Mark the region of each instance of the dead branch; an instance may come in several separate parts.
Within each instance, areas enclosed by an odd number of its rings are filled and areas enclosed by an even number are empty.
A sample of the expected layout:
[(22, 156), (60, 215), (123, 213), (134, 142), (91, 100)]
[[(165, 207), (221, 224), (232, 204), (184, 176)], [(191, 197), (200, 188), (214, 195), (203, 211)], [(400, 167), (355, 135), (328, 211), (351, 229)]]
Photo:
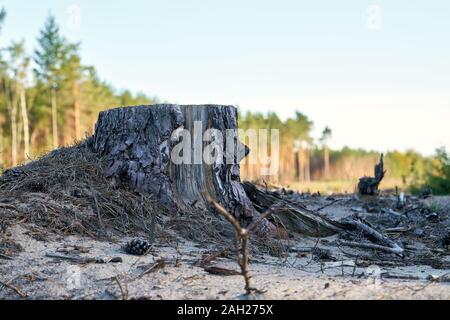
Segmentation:
[[(370, 239), (381, 244), (381, 246), (371, 245), (371, 248), (375, 248), (374, 246), (378, 247), (379, 249), (384, 248), (384, 251), (387, 251), (400, 255), (404, 252), (404, 249), (402, 248), (396, 243), (387, 237), (376, 230), (367, 225), (357, 220), (348, 219), (340, 223), (355, 230), (360, 231)], [(369, 248), (369, 247), (364, 244), (363, 244), (365, 248)], [(386, 246), (390, 248), (386, 249)]]
[(8, 260), (13, 260), (13, 258), (11, 257), (0, 253), (0, 258), (2, 258)]
[(300, 204), (283, 198), (275, 193), (268, 191), (261, 190), (253, 184), (249, 182), (244, 182), (242, 185), (247, 195), (257, 210), (264, 213), (270, 210), (273, 221), (276, 216), (286, 226), (288, 230), (294, 232), (316, 237), (324, 237), (333, 235), (342, 231), (344, 229), (336, 222), (332, 221), (316, 212), (309, 210)]
[(336, 199), (329, 203), (321, 207), (320, 207), (314, 211), (318, 212), (330, 206), (331, 206), (340, 201), (344, 199), (340, 198), (338, 199)]
[(53, 253), (46, 253), (46, 257), (64, 260), (68, 260), (72, 262), (80, 264), (97, 263), (101, 264), (108, 263), (117, 263), (122, 262), (122, 258), (120, 257), (76, 257)]
[(211, 274), (218, 275), (226, 276), (241, 275), (241, 273), (237, 271), (230, 269), (223, 268), (219, 267), (211, 266), (209, 267), (204, 267), (204, 270), (209, 273)]
[(126, 285), (124, 289), (120, 281), (119, 276), (117, 276), (114, 278), (119, 287), (122, 296), (122, 300), (128, 300), (128, 289)]
[(145, 270), (137, 277), (140, 278), (147, 274), (155, 272), (162, 269), (166, 266), (166, 261), (163, 259), (159, 259), (154, 263), (149, 266), (147, 265), (140, 268), (145, 268)]
[(218, 257), (225, 257), (227, 256), (230, 249), (229, 247), (225, 248), (225, 249), (218, 251), (212, 253), (204, 256), (200, 262), (200, 264), (199, 265), (203, 267), (207, 266)]
[(387, 272), (381, 274), (381, 277), (386, 279), (390, 279), (409, 280), (415, 280), (415, 281), (419, 280), (423, 280), (423, 278), (417, 276), (404, 274), (395, 274)]
[(17, 293), (20, 297), (25, 298), (29, 297), (28, 296), (28, 294), (20, 289), (12, 285), (8, 282), (4, 282), (0, 280), (0, 285), (1, 285), (12, 290)]
[(341, 240), (337, 240), (337, 244), (344, 246), (361, 248), (368, 249), (378, 250), (396, 254), (398, 254), (399, 253), (395, 250), (389, 247), (378, 245), (377, 244), (365, 243), (349, 241)]
[[(207, 198), (214, 207), (218, 213), (222, 215), (233, 227), (235, 231), (235, 236), (236, 246), (238, 246), (239, 239), (241, 242), (241, 250), (242, 259), (239, 255), (239, 252), (237, 252), (237, 262), (240, 267), (241, 271), (241, 275), (244, 277), (246, 294), (250, 294), (253, 292), (261, 292), (261, 291), (250, 286), (250, 282), (251, 276), (249, 275), (248, 268), (249, 252), (248, 245), (251, 232), (249, 229), (253, 230), (256, 228), (257, 223), (263, 221), (264, 217), (261, 217), (254, 222), (254, 224), (250, 225), (250, 228), (248, 229), (241, 227), (238, 221), (219, 204), (214, 201), (210, 198)], [(267, 211), (267, 216), (269, 213)]]
[(427, 278), (427, 280), (434, 282), (450, 282), (450, 274), (449, 273), (439, 276), (429, 275)]

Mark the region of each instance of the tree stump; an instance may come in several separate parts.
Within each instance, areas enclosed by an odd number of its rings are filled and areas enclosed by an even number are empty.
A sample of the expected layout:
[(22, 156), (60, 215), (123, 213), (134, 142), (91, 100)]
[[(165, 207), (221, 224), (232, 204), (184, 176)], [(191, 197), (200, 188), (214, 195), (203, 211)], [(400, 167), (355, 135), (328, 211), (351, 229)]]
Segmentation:
[(375, 165), (374, 170), (374, 177), (364, 177), (360, 178), (358, 185), (358, 191), (360, 195), (377, 195), (378, 193), (378, 188), (380, 183), (384, 177), (385, 173), (384, 167), (383, 154), (381, 154), (380, 158), (379, 163)]
[[(135, 191), (153, 195), (164, 205), (173, 209), (189, 210), (193, 208), (210, 209), (209, 198), (219, 203), (237, 218), (250, 220), (258, 215), (240, 183), (239, 161), (246, 155), (248, 150), (241, 144), (236, 136), (231, 144), (224, 139), (220, 140), (212, 132), (208, 138), (208, 129), (216, 129), (222, 132), (228, 130), (237, 131), (237, 109), (232, 106), (208, 105), (189, 105), (159, 104), (161, 105), (125, 107), (107, 110), (100, 113), (93, 139), (94, 150), (101, 157), (106, 158), (108, 164), (107, 176), (119, 183), (126, 183)], [(202, 152), (211, 146), (211, 140), (224, 152), (218, 154), (214, 148), (211, 153), (216, 156), (216, 161), (208, 163), (201, 159)], [(172, 151), (185, 161), (181, 163), (172, 159)], [(232, 148), (235, 152), (232, 164), (226, 157), (230, 154)], [(270, 223), (265, 224), (270, 228)]]

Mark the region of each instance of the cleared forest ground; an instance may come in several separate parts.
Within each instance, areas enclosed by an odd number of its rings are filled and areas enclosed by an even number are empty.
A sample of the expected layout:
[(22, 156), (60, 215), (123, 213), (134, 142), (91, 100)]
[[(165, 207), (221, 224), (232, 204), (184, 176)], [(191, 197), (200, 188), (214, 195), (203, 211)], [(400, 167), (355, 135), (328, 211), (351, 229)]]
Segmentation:
[[(307, 237), (298, 238), (292, 243), (288, 254), (283, 257), (276, 257), (265, 254), (252, 254), (250, 261), (250, 270), (253, 286), (265, 292), (245, 297), (242, 277), (238, 275), (227, 276), (211, 274), (201, 266), (201, 258), (210, 255), (217, 247), (192, 242), (176, 237), (157, 239), (150, 253), (141, 257), (127, 255), (121, 247), (130, 237), (125, 237), (115, 241), (101, 241), (75, 235), (66, 237), (48, 232), (43, 228), (31, 224), (23, 225), (19, 223), (9, 227), (7, 233), (3, 234), (1, 247), (8, 258), (0, 258), (0, 298), (5, 299), (249, 299), (253, 298), (264, 299), (450, 299), (450, 283), (432, 279), (443, 279), (450, 273), (450, 269), (436, 269), (426, 265), (404, 266), (382, 266), (378, 265), (358, 266), (354, 259), (340, 258), (342, 248), (328, 246), (335, 240), (335, 236), (319, 240)], [(213, 266), (238, 271), (234, 255), (215, 258)], [(334, 262), (311, 249), (321, 250), (338, 259)], [(332, 211), (339, 215), (346, 214), (343, 208), (333, 210), (329, 207), (327, 215), (332, 215)], [(98, 261), (69, 260), (65, 257), (94, 258)], [(449, 198), (439, 198), (440, 205), (449, 205)], [(450, 257), (447, 252), (446, 261), (450, 262)]]
[[(384, 192), (373, 196), (359, 196), (352, 194), (338, 194), (327, 196), (245, 183), (244, 188), (260, 213), (283, 204), (278, 212), (269, 217), (281, 233), (274, 237), (251, 235), (249, 268), (252, 286), (263, 292), (245, 296), (244, 282), (237, 263), (232, 229), (229, 223), (218, 214), (211, 211), (193, 208), (187, 211), (165, 210), (149, 196), (140, 195), (121, 185), (112, 184), (105, 176), (102, 161), (82, 145), (71, 148), (59, 149), (27, 165), (9, 170), (0, 178), (0, 299), (247, 299), (251, 298), (272, 299), (450, 299), (450, 232), (450, 197), (419, 198), (406, 195), (401, 202), (399, 195)], [(144, 238), (153, 245), (144, 257), (125, 253), (124, 244), (137, 237)], [(339, 229), (328, 234), (306, 236), (301, 230), (314, 231), (317, 223)]]

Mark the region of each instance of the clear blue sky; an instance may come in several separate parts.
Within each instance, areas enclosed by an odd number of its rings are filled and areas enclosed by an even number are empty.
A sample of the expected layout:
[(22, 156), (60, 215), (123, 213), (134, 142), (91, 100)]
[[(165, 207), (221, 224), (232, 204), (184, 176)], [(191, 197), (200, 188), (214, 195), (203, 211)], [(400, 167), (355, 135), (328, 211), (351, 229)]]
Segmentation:
[[(9, 12), (0, 42), (2, 46), (11, 40), (25, 38), (31, 53), (40, 28), (49, 12), (55, 15), (65, 36), (74, 41), (81, 41), (83, 62), (96, 66), (101, 77), (120, 89), (125, 88), (157, 96), (163, 100), (178, 103), (211, 103), (239, 105), (242, 110), (277, 111), (283, 119), (299, 109), (315, 122), (315, 137), (327, 125), (333, 129), (333, 146), (363, 147), (382, 151), (413, 148), (430, 155), (437, 146), (445, 145), (450, 148), (450, 1), (417, 0), (267, 1), (256, 0), (236, 1), (187, 0), (181, 1), (118, 1), (11, 0), (0, 2)], [(80, 27), (73, 24), (72, 4), (80, 8)], [(376, 18), (372, 5), (377, 5), (380, 15)]]

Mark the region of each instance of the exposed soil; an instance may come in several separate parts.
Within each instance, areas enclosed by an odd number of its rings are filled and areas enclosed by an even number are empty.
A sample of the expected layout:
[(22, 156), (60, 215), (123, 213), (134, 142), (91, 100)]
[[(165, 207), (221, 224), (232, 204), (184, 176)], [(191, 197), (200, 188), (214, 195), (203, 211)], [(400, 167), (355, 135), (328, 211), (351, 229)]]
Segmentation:
[[(266, 293), (244, 296), (244, 284), (241, 275), (224, 276), (211, 274), (205, 271), (199, 264), (201, 257), (212, 252), (190, 241), (180, 240), (177, 245), (157, 241), (150, 253), (142, 257), (131, 256), (124, 253), (120, 245), (129, 238), (116, 243), (93, 240), (78, 236), (62, 237), (49, 234), (46, 241), (38, 241), (26, 234), (27, 229), (19, 225), (9, 228), (9, 238), (24, 247), (12, 260), (0, 259), (0, 267), (1, 281), (9, 284), (20, 291), (21, 295), (13, 289), (0, 285), (0, 298), (5, 299), (206, 299), (246, 299), (250, 298), (267, 299), (450, 299), (450, 287), (448, 283), (427, 280), (428, 275), (442, 276), (450, 270), (438, 270), (424, 265), (400, 267), (380, 266), (354, 267), (354, 260), (330, 261), (308, 252), (302, 253), (302, 248), (313, 248), (317, 244), (311, 239), (306, 238), (298, 244), (297, 252), (291, 252), (288, 259), (282, 259), (266, 255), (252, 255), (250, 269), (253, 285)], [(65, 260), (47, 257), (48, 253), (86, 257), (120, 257), (123, 262), (102, 264), (98, 263), (80, 264)], [(216, 259), (212, 265), (228, 269), (238, 270), (233, 257)], [(392, 279), (387, 277), (400, 276), (407, 279)], [(337, 249), (330, 252), (334, 255), (339, 254)], [(420, 280), (408, 280), (409, 277)], [(158, 262), (164, 260), (163, 266)]]
[[(320, 214), (339, 224), (351, 219), (361, 222), (388, 237), (387, 244), (393, 242), (403, 249), (401, 253), (386, 251), (386, 245), (357, 230), (346, 230), (328, 237), (315, 238), (298, 234), (293, 227), (280, 225), (276, 217), (269, 217), (280, 229), (287, 228), (278, 238), (259, 238), (255, 236), (251, 239), (250, 269), (252, 285), (263, 292), (248, 296), (244, 295), (244, 281), (242, 275), (234, 275), (239, 269), (236, 263), (232, 227), (219, 215), (195, 209), (187, 212), (166, 211), (149, 197), (134, 193), (125, 186), (109, 181), (104, 175), (102, 160), (95, 157), (83, 143), (72, 148), (61, 149), (25, 166), (12, 169), (0, 177), (0, 298), (5, 299), (306, 299), (450, 299), (450, 254), (449, 250), (450, 220), (450, 197), (431, 197), (423, 199), (406, 196), (402, 202), (397, 195), (387, 194), (365, 197), (350, 195), (321, 196), (317, 194), (304, 194), (282, 189), (265, 190), (274, 199), (300, 206), (312, 214)], [(154, 243), (150, 252), (143, 256), (135, 256), (124, 253), (123, 246), (136, 236)]]

